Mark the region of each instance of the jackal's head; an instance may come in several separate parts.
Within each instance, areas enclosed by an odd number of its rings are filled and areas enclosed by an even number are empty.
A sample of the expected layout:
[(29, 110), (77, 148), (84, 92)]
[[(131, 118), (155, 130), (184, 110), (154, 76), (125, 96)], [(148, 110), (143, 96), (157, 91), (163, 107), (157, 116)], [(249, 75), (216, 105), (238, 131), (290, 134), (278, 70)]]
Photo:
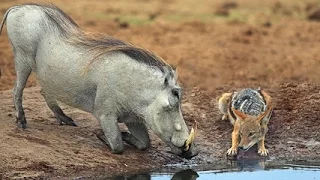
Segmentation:
[(259, 116), (253, 116), (247, 115), (235, 109), (233, 109), (234, 112), (240, 122), (240, 126), (239, 133), (241, 140), (238, 146), (239, 147), (246, 151), (248, 150), (254, 145), (262, 139), (265, 135), (267, 131), (267, 122), (269, 120), (264, 118), (266, 114), (264, 113)]

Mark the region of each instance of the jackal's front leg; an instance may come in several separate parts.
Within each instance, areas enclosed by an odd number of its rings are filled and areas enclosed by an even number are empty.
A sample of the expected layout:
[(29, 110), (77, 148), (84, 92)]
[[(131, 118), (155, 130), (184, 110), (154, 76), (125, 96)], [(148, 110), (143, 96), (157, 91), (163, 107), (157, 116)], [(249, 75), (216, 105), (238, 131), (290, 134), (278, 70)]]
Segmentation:
[(262, 138), (258, 143), (258, 154), (260, 154), (262, 156), (267, 156), (269, 152), (268, 151), (265, 147), (265, 142), (264, 144), (265, 139), (265, 135), (268, 130), (267, 123), (263, 123), (262, 125), (262, 129), (264, 134)]
[(263, 136), (263, 137), (258, 143), (258, 154), (260, 154), (262, 156), (267, 156), (269, 152), (268, 151), (265, 147), (264, 140), (265, 142), (265, 136)]
[(239, 122), (237, 122), (234, 124), (234, 128), (232, 134), (232, 144), (231, 148), (228, 149), (227, 154), (228, 155), (233, 156), (231, 155), (236, 155), (237, 153), (238, 146), (239, 142), (239, 134), (240, 126)]

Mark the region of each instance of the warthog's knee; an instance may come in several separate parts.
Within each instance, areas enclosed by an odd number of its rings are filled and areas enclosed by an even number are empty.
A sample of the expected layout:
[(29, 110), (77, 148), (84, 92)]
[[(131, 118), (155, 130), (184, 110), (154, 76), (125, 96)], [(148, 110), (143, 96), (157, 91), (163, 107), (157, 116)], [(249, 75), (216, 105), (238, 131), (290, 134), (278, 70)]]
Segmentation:
[(149, 148), (150, 146), (150, 142), (140, 142), (140, 144), (137, 148), (140, 150), (145, 150)]
[(141, 150), (145, 150), (149, 148), (150, 146), (150, 144), (145, 144), (137, 149)]
[(95, 135), (105, 144), (109, 147), (111, 148), (112, 153), (119, 154), (123, 153), (124, 149), (123, 141), (120, 139), (115, 138), (113, 139), (108, 139), (105, 135), (102, 129), (96, 129), (94, 132)]
[(111, 145), (111, 147), (112, 153), (117, 154), (122, 154), (124, 151), (124, 147), (122, 141), (121, 143), (117, 143), (113, 145)]

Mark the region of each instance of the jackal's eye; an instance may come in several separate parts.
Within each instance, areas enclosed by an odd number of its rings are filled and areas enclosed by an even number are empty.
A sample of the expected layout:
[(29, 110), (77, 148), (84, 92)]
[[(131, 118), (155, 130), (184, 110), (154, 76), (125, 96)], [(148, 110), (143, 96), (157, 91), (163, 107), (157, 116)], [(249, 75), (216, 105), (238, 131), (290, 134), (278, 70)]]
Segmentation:
[(254, 134), (255, 133), (251, 132), (247, 135), (250, 137), (254, 136)]

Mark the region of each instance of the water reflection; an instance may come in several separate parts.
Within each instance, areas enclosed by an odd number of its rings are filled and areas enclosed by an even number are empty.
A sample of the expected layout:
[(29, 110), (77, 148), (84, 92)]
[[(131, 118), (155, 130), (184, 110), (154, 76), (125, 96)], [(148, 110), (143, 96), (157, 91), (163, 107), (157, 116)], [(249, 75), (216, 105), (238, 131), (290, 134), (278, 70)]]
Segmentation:
[(266, 166), (266, 161), (264, 160), (238, 160), (236, 161), (231, 161), (231, 168), (233, 168), (237, 170), (238, 171), (251, 171), (264, 170)]
[(185, 169), (180, 171), (174, 170), (173, 166), (169, 166), (172, 167), (168, 169), (164, 169), (160, 172), (154, 172), (136, 175), (129, 175), (119, 176), (111, 178), (113, 180), (168, 180), (205, 180), (215, 178), (213, 179), (227, 180), (225, 179), (243, 178), (248, 180), (255, 179), (260, 179), (257, 177), (265, 177), (265, 179), (273, 179), (280, 174), (284, 174), (289, 177), (291, 177), (291, 180), (295, 180), (306, 179), (304, 177), (308, 177), (307, 179), (318, 179), (314, 177), (320, 177), (320, 168), (319, 163), (305, 164), (290, 162), (277, 162), (261, 160), (236, 160), (238, 161), (218, 162), (213, 164), (202, 166), (195, 166), (191, 169)]
[(199, 177), (198, 173), (190, 169), (186, 169), (188, 170), (183, 170), (176, 173), (175, 173), (171, 179), (172, 180), (195, 180)]
[(151, 180), (151, 176), (148, 174), (139, 174), (141, 175), (126, 176), (118, 176), (111, 179), (113, 180)]
[[(188, 170), (182, 170), (176, 173), (172, 176), (171, 180), (195, 180), (199, 177), (198, 173), (190, 169), (186, 169)], [(139, 174), (141, 175), (125, 176), (118, 176), (113, 178), (112, 180), (151, 180), (151, 175), (149, 174)]]

